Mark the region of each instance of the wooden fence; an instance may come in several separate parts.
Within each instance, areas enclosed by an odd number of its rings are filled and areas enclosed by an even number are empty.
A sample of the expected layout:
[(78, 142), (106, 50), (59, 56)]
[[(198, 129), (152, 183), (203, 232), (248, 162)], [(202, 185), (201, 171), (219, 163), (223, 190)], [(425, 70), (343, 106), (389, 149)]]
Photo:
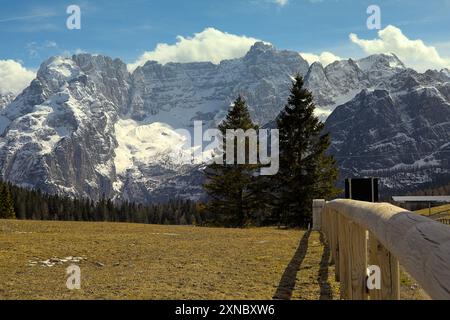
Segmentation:
[(448, 210), (440, 212), (439, 212), (429, 216), (427, 216), (431, 219), (447, 225), (450, 225), (450, 211)]
[[(314, 200), (313, 207), (313, 229), (321, 231), (325, 236), (331, 251), (331, 263), (335, 264), (336, 280), (340, 282), (341, 299), (370, 300), (391, 300), (400, 299), (400, 286), (399, 263), (410, 274), (427, 293), (432, 299), (450, 299), (450, 227), (446, 225), (386, 203), (373, 203), (341, 199), (328, 202), (321, 200)], [(381, 272), (381, 289), (367, 290), (368, 266), (377, 266)]]

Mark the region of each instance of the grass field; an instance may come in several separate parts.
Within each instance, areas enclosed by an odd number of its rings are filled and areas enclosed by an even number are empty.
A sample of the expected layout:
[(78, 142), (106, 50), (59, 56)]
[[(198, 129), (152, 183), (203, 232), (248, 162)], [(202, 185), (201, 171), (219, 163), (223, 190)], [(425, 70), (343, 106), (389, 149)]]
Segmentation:
[[(274, 297), (282, 299), (313, 299), (338, 297), (338, 286), (334, 281), (334, 270), (325, 263), (328, 254), (320, 242), (318, 233), (308, 233), (298, 230), (281, 230), (274, 228), (245, 229), (245, 230), (110, 223), (58, 222), (0, 220), (0, 299), (270, 299)], [(81, 269), (81, 290), (67, 290), (66, 285), (68, 262), (59, 262), (52, 266), (46, 266), (39, 262), (54, 258), (62, 259), (69, 256), (87, 258), (76, 263)]]
[[(431, 214), (434, 214), (442, 212), (447, 211), (450, 213), (450, 204), (446, 204), (448, 205), (445, 205), (434, 207), (431, 208)], [(428, 216), (430, 212), (428, 208), (424, 208), (426, 209), (423, 209), (416, 211), (415, 212), (422, 215)]]

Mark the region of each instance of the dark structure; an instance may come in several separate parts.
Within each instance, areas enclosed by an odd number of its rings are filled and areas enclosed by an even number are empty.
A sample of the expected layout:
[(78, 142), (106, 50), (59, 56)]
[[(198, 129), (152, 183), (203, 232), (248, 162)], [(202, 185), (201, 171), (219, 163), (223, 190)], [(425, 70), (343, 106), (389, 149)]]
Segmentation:
[(350, 199), (363, 201), (370, 202), (378, 202), (379, 200), (378, 182), (378, 178), (357, 178), (353, 179), (345, 179), (345, 198)]

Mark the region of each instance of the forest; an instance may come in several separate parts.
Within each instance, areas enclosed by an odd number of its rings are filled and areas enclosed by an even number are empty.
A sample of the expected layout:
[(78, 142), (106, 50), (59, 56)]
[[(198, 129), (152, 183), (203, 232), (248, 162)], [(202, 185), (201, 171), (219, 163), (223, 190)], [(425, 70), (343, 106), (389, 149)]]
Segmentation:
[(205, 214), (201, 212), (199, 204), (188, 200), (175, 199), (163, 204), (143, 205), (129, 202), (115, 203), (109, 199), (103, 199), (97, 202), (87, 199), (76, 199), (65, 196), (46, 194), (38, 190), (32, 190), (15, 186), (11, 184), (0, 181), (0, 218), (18, 219), (41, 220), (80, 221), (99, 221), (156, 224), (189, 225), (203, 225), (207, 220)]

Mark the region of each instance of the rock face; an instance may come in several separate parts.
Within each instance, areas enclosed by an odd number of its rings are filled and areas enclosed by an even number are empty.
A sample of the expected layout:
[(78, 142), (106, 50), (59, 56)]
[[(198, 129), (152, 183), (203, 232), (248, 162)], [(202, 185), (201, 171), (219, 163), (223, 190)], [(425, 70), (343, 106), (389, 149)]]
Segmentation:
[(2, 117), (7, 126), (2, 131), (0, 142), (0, 158), (1, 176), (15, 184), (38, 188), (51, 193), (63, 193), (79, 196), (87, 196), (97, 199), (103, 194), (110, 197), (113, 193), (112, 183), (117, 180), (114, 165), (114, 151), (117, 146), (115, 138), (114, 125), (118, 119), (118, 115), (128, 98), (128, 89), (129, 75), (123, 62), (100, 56), (80, 55), (71, 59), (56, 57), (50, 59), (43, 63), (35, 79), (28, 88), (3, 110)]
[(324, 68), (320, 63), (316, 62), (310, 68), (305, 78), (305, 85), (313, 92), (319, 113), (324, 120), (337, 106), (350, 100), (354, 97), (362, 90), (388, 86), (388, 80), (396, 74), (406, 69), (402, 62), (394, 55), (378, 54), (380, 55), (373, 55), (363, 59), (355, 61), (351, 59), (347, 60), (337, 61), (329, 65)]
[[(224, 117), (232, 101), (240, 94), (247, 100), (253, 117), (261, 126), (272, 122), (286, 103), (293, 76), (298, 73), (305, 76), (305, 83), (314, 94), (321, 113), (324, 118), (338, 106), (327, 122), (327, 127), (333, 134), (333, 152), (341, 159), (345, 156), (358, 154), (379, 156), (385, 149), (389, 152), (403, 152), (402, 156), (374, 160), (374, 165), (369, 167), (367, 159), (358, 162), (340, 161), (344, 174), (369, 174), (367, 170), (406, 170), (420, 160), (430, 168), (430, 174), (420, 174), (421, 179), (433, 180), (444, 165), (445, 153), (430, 154), (438, 148), (447, 148), (442, 141), (448, 140), (448, 121), (449, 70), (435, 71), (419, 74), (407, 68), (393, 55), (376, 55), (360, 60), (338, 61), (326, 67), (316, 63), (311, 66), (296, 52), (280, 51), (263, 43), (256, 43), (243, 58), (224, 61), (217, 65), (210, 63), (170, 63), (163, 65), (150, 61), (130, 74), (122, 61), (99, 55), (79, 54), (71, 58), (53, 57), (44, 62), (30, 86), (11, 102), (5, 98), (0, 106), (0, 177), (21, 186), (38, 188), (46, 192), (64, 194), (97, 200), (102, 197), (140, 202), (163, 201), (175, 197), (198, 199), (203, 196), (201, 165), (191, 163), (192, 149), (187, 138), (192, 131), (195, 119), (203, 121), (204, 129), (215, 127)], [(418, 179), (387, 181), (386, 186), (397, 188)], [(419, 158), (410, 154), (414, 152), (427, 155)], [(348, 142), (363, 141), (368, 145)], [(370, 174), (382, 174), (374, 171)]]
[(155, 62), (148, 62), (142, 67), (137, 68), (132, 76), (132, 87), (129, 112), (134, 119), (145, 119), (150, 117), (154, 121), (160, 121), (168, 124), (176, 128), (185, 128), (191, 126), (193, 120), (200, 120), (212, 124), (216, 123), (222, 120), (229, 106), (240, 93), (245, 97), (250, 108), (255, 121), (263, 124), (275, 118), (289, 93), (289, 88), (292, 81), (291, 77), (297, 73), (304, 75), (308, 72), (308, 64), (297, 52), (278, 51), (272, 46), (257, 42), (243, 58), (224, 61), (217, 65), (210, 63), (169, 63), (163, 66)]
[(388, 79), (379, 89), (362, 91), (354, 99), (336, 108), (326, 122), (326, 129), (332, 134), (332, 147), (330, 151), (337, 157), (342, 177), (374, 176), (381, 178), (382, 191), (385, 195), (415, 190), (450, 180), (450, 78), (437, 71), (429, 71), (424, 74), (420, 74), (410, 69), (406, 69)]
[(3, 109), (10, 103), (14, 100), (14, 95), (11, 93), (1, 94), (0, 92), (0, 112)]

